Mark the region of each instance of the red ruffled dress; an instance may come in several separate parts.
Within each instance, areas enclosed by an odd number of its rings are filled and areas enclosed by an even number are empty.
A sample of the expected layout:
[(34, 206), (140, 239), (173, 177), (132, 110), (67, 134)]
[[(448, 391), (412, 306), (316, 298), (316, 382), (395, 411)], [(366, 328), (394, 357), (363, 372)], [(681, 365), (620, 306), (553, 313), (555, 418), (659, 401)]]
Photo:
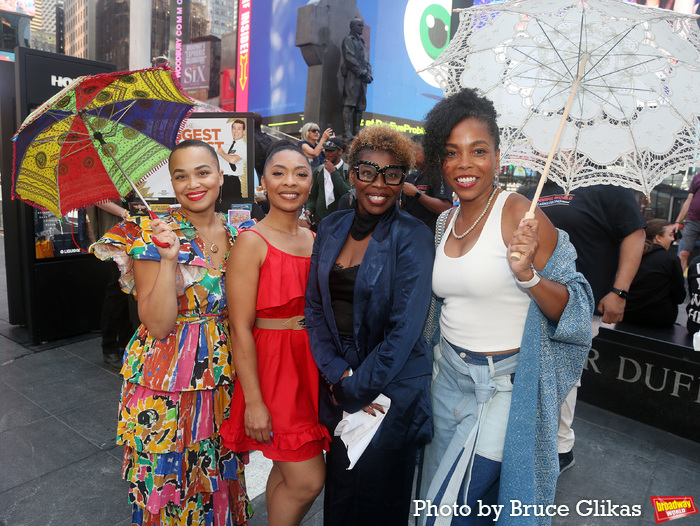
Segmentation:
[[(253, 327), (253, 336), (256, 344), (258, 376), (263, 399), (271, 415), (273, 437), (270, 444), (262, 443), (246, 436), (244, 425), (245, 402), (240, 383), (236, 382), (231, 403), (230, 417), (221, 425), (220, 432), (224, 445), (233, 451), (241, 452), (259, 449), (268, 459), (280, 461), (303, 461), (314, 457), (329, 448), (330, 436), (327, 429), (318, 422), (319, 373), (311, 352), (306, 330), (278, 330)], [(257, 318), (284, 319), (304, 314), (306, 288), (310, 265), (310, 257), (295, 256), (282, 251), (272, 245), (261, 235), (268, 247), (266, 258), (261, 267), (256, 310)]]

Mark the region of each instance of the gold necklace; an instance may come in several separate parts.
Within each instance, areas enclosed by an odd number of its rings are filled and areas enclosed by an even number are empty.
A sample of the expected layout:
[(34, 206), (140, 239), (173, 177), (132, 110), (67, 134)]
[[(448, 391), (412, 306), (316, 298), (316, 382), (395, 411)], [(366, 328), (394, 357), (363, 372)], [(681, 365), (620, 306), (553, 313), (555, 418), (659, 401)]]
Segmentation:
[[(457, 235), (455, 227), (458, 217), (453, 221), (452, 226), (452, 232), (453, 236), (457, 239), (462, 239), (472, 231), (477, 225), (483, 217), (487, 211), (497, 191), (498, 187), (494, 187), (485, 208), (470, 228), (466, 230), (462, 235)], [(461, 213), (461, 203), (457, 214)]]
[(203, 233), (203, 232), (198, 229), (193, 225), (193, 226), (198, 234), (205, 242), (210, 244), (209, 249), (209, 251), (213, 253), (217, 253), (219, 250), (218, 244), (217, 246), (216, 243), (210, 241)]
[(265, 224), (267, 227), (282, 233), (286, 234), (290, 236), (295, 237), (299, 235), (299, 229), (297, 226), (297, 232), (296, 234), (292, 234), (288, 232), (272, 226), (268, 224)]

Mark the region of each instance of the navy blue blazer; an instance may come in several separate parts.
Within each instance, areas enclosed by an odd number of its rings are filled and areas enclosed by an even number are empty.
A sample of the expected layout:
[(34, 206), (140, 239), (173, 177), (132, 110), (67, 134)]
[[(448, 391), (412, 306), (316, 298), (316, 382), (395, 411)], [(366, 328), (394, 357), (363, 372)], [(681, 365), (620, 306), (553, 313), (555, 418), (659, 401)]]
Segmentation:
[[(333, 387), (333, 393), (340, 407), (350, 413), (361, 410), (382, 393), (391, 399), (391, 407), (373, 439), (376, 448), (395, 449), (410, 446), (421, 446), (432, 438), (432, 410), (430, 400), (431, 354), (422, 332), (430, 301), (434, 250), (432, 233), (424, 223), (395, 207), (379, 223), (373, 232), (358, 272), (354, 290), (353, 331), (356, 352), (343, 351), (332, 308), (329, 286), (329, 274), (345, 242), (354, 218), (354, 210), (337, 211), (321, 221), (314, 245), (306, 296), (305, 321), (313, 355), (324, 380)], [(347, 367), (352, 367), (353, 375), (340, 380)]]

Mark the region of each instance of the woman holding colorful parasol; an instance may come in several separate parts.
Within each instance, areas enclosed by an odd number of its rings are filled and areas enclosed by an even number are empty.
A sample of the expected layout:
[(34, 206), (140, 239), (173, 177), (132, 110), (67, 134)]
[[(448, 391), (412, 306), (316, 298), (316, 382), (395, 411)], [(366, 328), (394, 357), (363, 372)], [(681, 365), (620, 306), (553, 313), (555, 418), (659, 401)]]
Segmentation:
[(218, 429), (226, 414), (233, 388), (234, 370), (231, 362), (224, 284), (225, 263), (236, 233), (214, 209), (223, 179), (215, 151), (202, 141), (175, 143), (180, 127), (195, 103), (182, 93), (169, 68), (154, 68), (146, 70), (80, 77), (30, 115), (14, 137), (13, 196), (61, 216), (74, 209), (116, 200), (137, 189), (135, 185), (160, 163), (168, 162), (174, 191), (181, 206), (178, 212), (160, 219), (151, 212), (149, 217), (129, 217), (91, 247), (98, 258), (115, 260), (120, 267), (122, 290), (138, 296), (139, 317), (143, 322), (128, 345), (121, 371), (124, 378), (119, 412), (118, 443), (125, 445), (123, 477), (130, 482), (129, 499), (133, 506), (132, 524), (156, 525), (191, 524), (222, 526), (245, 524), (252, 511), (246, 494), (242, 459), (221, 444)]
[[(226, 226), (225, 217), (215, 212), (215, 206), (223, 180), (216, 153), (209, 144), (189, 139), (178, 144), (170, 155), (169, 168), (174, 191), (181, 209), (161, 219), (132, 218), (116, 226), (92, 247), (99, 259), (112, 259), (120, 265), (122, 289), (137, 296), (139, 315), (142, 323), (129, 344), (121, 372), (124, 378), (120, 407), (117, 443), (125, 445), (123, 477), (130, 481), (130, 500), (134, 506), (133, 524), (244, 524), (251, 510), (246, 493), (241, 458), (220, 443), (219, 428), (225, 417), (230, 403), (234, 380), (224, 291), (225, 265), (236, 231)], [(156, 246), (152, 239), (157, 236), (161, 244)]]

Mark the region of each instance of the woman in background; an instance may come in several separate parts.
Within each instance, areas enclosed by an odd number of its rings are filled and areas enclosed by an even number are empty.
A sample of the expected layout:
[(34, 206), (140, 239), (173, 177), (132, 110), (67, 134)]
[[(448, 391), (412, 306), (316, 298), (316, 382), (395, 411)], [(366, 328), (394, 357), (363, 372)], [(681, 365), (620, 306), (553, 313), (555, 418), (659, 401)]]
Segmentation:
[(304, 124), (301, 130), (301, 140), (298, 144), (304, 154), (309, 160), (312, 170), (318, 166), (322, 165), (324, 161), (324, 156), (323, 145), (327, 139), (333, 136), (333, 130), (329, 127), (320, 136), (320, 127), (315, 123), (309, 122)]
[(625, 308), (623, 321), (659, 327), (672, 327), (678, 315), (678, 305), (684, 301), (686, 294), (681, 263), (677, 256), (670, 253), (669, 249), (674, 240), (674, 225), (662, 219), (651, 219), (646, 226), (646, 239), (643, 254), (637, 274), (631, 284)]

